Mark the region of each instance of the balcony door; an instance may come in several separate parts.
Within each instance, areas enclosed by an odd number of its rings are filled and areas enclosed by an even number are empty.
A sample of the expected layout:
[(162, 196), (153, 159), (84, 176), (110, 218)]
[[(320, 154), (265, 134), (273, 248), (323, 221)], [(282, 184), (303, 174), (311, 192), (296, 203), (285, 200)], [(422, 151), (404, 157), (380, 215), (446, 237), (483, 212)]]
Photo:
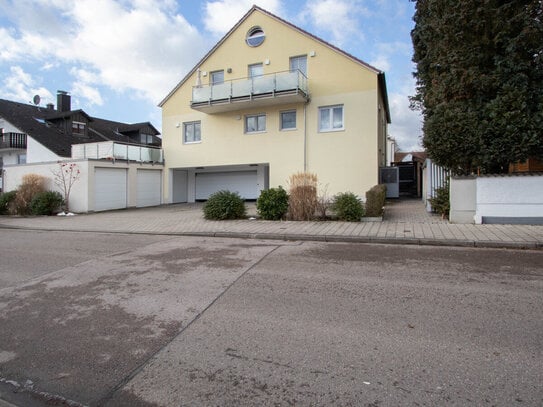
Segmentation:
[(307, 58), (304, 54), (303, 56), (299, 56), (293, 57), (290, 58), (290, 71), (293, 72), (299, 71), (304, 74), (303, 75), (307, 77)]

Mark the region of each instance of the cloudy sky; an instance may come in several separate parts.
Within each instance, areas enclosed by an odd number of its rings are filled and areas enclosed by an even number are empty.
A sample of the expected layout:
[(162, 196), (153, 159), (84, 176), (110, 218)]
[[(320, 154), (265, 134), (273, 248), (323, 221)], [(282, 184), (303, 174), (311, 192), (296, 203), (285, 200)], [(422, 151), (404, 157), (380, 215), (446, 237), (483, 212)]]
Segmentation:
[(411, 35), (414, 6), (409, 0), (173, 0), (0, 0), (0, 98), (29, 103), (37, 93), (41, 98), (41, 104), (56, 103), (56, 90), (66, 90), (72, 95), (72, 108), (81, 108), (92, 116), (126, 122), (151, 121), (157, 128), (161, 128), (161, 113), (157, 105), (212, 46), (255, 4), (295, 24), (380, 69), (386, 73), (392, 121), (389, 131), (404, 151), (419, 149), (420, 117), (418, 113), (410, 111), (408, 97), (414, 93)]

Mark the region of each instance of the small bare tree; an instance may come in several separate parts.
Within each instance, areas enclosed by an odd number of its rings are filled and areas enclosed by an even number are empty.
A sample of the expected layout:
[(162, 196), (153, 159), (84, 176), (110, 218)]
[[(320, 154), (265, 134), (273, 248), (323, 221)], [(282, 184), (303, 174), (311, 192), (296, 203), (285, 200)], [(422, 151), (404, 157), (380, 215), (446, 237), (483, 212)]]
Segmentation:
[(328, 193), (328, 184), (324, 185), (326, 186), (321, 187), (321, 191), (317, 198), (317, 204), (316, 208), (317, 212), (322, 220), (326, 220), (327, 216), (327, 212), (330, 208), (332, 200)]
[(80, 178), (81, 173), (79, 168), (76, 163), (67, 163), (59, 162), (58, 166), (55, 170), (51, 170), (54, 176), (54, 183), (60, 188), (62, 192), (64, 197), (65, 207), (65, 212), (69, 212), (69, 203), (70, 195), (72, 188), (73, 184)]

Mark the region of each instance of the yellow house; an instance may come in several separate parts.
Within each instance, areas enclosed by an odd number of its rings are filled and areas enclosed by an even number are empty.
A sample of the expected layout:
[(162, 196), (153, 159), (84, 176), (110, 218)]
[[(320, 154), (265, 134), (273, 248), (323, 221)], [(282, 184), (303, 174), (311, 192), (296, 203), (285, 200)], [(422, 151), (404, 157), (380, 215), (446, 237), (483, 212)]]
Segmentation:
[(191, 202), (208, 198), (211, 193), (224, 189), (237, 192), (246, 199), (256, 199), (262, 190), (270, 187), (285, 186), (291, 174), (306, 171), (317, 174), (321, 188), (327, 187), (329, 195), (349, 191), (363, 197), (366, 191), (378, 183), (379, 167), (386, 165), (386, 144), (387, 128), (390, 118), (384, 73), (328, 43), (255, 5), (185, 77), (160, 104), (163, 117), (163, 145), (165, 160), (164, 203)]

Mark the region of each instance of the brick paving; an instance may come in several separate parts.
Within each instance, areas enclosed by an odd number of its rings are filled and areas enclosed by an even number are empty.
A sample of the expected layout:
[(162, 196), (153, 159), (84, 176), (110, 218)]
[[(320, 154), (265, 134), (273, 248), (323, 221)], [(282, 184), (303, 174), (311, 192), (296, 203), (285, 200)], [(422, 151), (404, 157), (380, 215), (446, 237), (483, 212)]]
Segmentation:
[[(387, 202), (383, 222), (365, 222), (353, 223), (329, 221), (296, 222), (292, 221), (235, 220), (231, 221), (206, 221), (202, 215), (202, 204), (178, 204), (149, 208), (131, 209), (79, 215), (71, 217), (12, 217), (0, 216), (0, 228), (18, 228), (34, 230), (85, 231), (113, 233), (134, 233), (256, 238), (290, 240), (342, 241), (350, 242), (460, 246), (538, 249), (543, 248), (543, 226), (517, 225), (478, 225), (450, 224), (439, 216), (427, 213), (422, 202), (414, 199)], [(248, 203), (248, 215), (256, 215), (255, 203)]]

